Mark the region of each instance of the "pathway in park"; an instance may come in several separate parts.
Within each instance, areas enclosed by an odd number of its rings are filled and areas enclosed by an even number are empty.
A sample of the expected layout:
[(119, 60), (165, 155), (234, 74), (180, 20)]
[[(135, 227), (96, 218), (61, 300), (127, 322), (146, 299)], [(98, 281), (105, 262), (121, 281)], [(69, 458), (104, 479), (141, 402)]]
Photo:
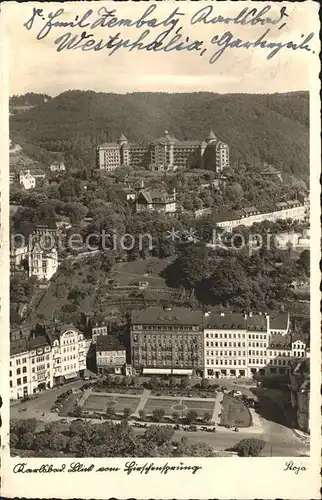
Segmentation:
[(144, 389), (143, 393), (135, 411), (133, 414), (133, 416), (139, 416), (139, 411), (144, 409), (150, 395), (150, 390)]

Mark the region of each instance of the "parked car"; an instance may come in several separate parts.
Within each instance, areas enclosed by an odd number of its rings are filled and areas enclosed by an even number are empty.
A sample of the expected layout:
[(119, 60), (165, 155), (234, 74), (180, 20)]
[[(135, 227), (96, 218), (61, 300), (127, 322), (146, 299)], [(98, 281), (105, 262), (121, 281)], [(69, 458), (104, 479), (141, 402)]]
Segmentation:
[(64, 424), (66, 424), (70, 422), (66, 419), (61, 419), (60, 418), (59, 423)]
[(197, 430), (197, 426), (193, 425), (190, 425), (187, 429), (188, 432), (196, 432)]

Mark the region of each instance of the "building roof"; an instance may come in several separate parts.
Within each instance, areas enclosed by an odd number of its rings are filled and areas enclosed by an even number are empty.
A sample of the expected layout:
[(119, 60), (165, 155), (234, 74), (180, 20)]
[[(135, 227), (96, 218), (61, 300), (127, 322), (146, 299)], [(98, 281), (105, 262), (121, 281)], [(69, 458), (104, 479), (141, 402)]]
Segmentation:
[(287, 330), (289, 325), (289, 313), (280, 313), (276, 314), (270, 315), (270, 329), (273, 330)]
[(29, 350), (28, 345), (28, 339), (25, 338), (23, 339), (12, 340), (10, 343), (10, 356), (13, 356), (21, 353), (26, 352)]
[(37, 336), (33, 338), (30, 338), (29, 342), (28, 342), (30, 350), (50, 345), (50, 344), (49, 340), (47, 336), (41, 335), (43, 336)]
[(209, 134), (207, 138), (209, 141), (209, 139), (212, 140), (217, 140), (217, 138), (214, 133), (213, 130), (210, 130)]
[(126, 349), (125, 348), (117, 338), (106, 335), (98, 335), (96, 339), (96, 351), (108, 351), (121, 350), (125, 351)]
[(204, 326), (205, 328), (246, 330), (255, 331), (267, 331), (267, 323), (266, 316), (261, 314), (253, 314), (250, 316), (246, 314), (238, 313), (224, 312), (226, 313), (212, 313), (204, 317)]
[(203, 322), (203, 316), (202, 311), (181, 307), (164, 308), (157, 306), (151, 306), (142, 311), (133, 311), (131, 320), (132, 324), (142, 324), (164, 325), (168, 324), (175, 325), (196, 325), (201, 327)]
[(118, 140), (119, 142), (124, 141), (128, 142), (127, 141), (127, 139), (125, 135), (123, 134), (125, 133), (121, 133), (121, 134)]
[(142, 195), (148, 204), (157, 203), (166, 203), (170, 201), (170, 195), (166, 192), (161, 190), (155, 189), (144, 189), (139, 192), (138, 195), (137, 200), (141, 194)]
[(116, 142), (107, 142), (102, 144), (98, 147), (101, 148), (105, 148), (103, 149), (112, 148), (118, 148), (120, 147), (118, 143)]

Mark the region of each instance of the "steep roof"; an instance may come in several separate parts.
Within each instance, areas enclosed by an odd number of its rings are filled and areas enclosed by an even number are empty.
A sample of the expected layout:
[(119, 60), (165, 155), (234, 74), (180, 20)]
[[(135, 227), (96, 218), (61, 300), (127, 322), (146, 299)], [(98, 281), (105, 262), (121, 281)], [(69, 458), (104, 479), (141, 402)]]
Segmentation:
[(121, 133), (121, 134), (118, 140), (119, 142), (124, 141), (128, 142), (127, 141), (127, 139), (125, 135), (123, 134), (125, 133)]
[(214, 133), (213, 130), (210, 130), (209, 134), (207, 138), (209, 141), (209, 139), (213, 140), (217, 140), (217, 138)]
[(273, 330), (287, 330), (289, 325), (289, 314), (287, 313), (280, 313), (278, 314), (270, 315), (270, 329)]

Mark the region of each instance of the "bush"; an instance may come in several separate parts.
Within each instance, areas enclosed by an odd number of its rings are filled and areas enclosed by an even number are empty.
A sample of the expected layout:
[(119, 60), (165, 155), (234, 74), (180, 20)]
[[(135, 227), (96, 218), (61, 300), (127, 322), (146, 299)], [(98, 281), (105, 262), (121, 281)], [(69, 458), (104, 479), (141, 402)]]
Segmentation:
[(261, 452), (265, 446), (266, 442), (262, 440), (258, 439), (242, 439), (239, 443), (238, 442), (234, 448), (234, 449), (240, 457), (256, 457), (260, 456)]

